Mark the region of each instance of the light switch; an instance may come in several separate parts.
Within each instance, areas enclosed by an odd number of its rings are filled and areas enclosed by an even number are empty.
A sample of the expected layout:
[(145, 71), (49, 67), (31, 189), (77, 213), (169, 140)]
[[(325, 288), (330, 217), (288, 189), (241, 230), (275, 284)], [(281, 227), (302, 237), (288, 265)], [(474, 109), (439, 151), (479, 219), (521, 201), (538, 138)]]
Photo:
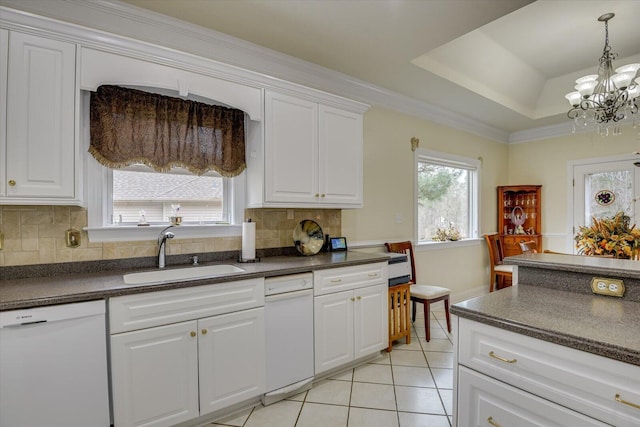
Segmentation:
[(76, 229), (68, 229), (66, 232), (66, 246), (72, 248), (79, 247), (81, 243), (81, 238), (80, 231)]

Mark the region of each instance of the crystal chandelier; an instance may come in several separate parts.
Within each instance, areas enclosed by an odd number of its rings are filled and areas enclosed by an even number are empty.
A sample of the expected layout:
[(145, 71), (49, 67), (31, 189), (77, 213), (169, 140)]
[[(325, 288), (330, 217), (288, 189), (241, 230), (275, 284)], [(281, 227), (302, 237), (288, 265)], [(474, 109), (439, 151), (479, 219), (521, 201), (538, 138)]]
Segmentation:
[(574, 132), (581, 129), (596, 129), (598, 133), (605, 136), (611, 134), (616, 135), (621, 133), (620, 125), (623, 120), (634, 114), (634, 127), (638, 125), (638, 107), (640, 103), (640, 77), (636, 77), (640, 68), (638, 63), (621, 66), (613, 71), (612, 61), (618, 57), (617, 53), (613, 53), (609, 44), (608, 29), (608, 21), (614, 17), (615, 13), (608, 13), (599, 17), (598, 21), (605, 23), (605, 42), (602, 55), (599, 60), (598, 74), (584, 76), (576, 80), (576, 91), (568, 93), (565, 97), (573, 107), (567, 113), (568, 117), (574, 121)]

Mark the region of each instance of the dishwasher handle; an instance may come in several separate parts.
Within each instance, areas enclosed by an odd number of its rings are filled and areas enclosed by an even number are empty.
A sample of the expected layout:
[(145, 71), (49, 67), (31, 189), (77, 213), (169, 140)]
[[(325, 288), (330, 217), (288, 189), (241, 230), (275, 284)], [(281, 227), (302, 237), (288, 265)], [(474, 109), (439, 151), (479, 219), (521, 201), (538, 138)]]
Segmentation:
[(313, 295), (313, 289), (306, 289), (308, 290), (297, 291), (285, 293), (281, 294), (269, 295), (264, 298), (266, 303), (285, 300), (297, 298), (304, 297), (308, 295)]

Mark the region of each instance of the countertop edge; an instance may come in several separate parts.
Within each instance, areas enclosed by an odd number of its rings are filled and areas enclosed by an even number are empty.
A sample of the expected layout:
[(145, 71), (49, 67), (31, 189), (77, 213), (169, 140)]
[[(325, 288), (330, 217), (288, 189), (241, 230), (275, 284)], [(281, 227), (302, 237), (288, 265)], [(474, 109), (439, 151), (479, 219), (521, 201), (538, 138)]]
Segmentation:
[(532, 327), (528, 325), (506, 320), (502, 318), (481, 313), (458, 306), (453, 305), (450, 310), (451, 314), (520, 334), (567, 347), (615, 360), (622, 362), (640, 366), (640, 354), (618, 346), (614, 346), (610, 344), (605, 344), (592, 340), (575, 336)]
[[(347, 256), (343, 259), (327, 259), (307, 257), (282, 257), (264, 258), (263, 262), (246, 264), (238, 263), (230, 263), (246, 268), (246, 272), (204, 279), (177, 281), (146, 285), (126, 285), (122, 278), (122, 274), (133, 272), (129, 270), (116, 270), (101, 272), (94, 274), (71, 274), (52, 277), (39, 277), (0, 281), (0, 311), (6, 311), (103, 299), (132, 294), (160, 291), (236, 281), (262, 277), (266, 278), (336, 268), (369, 264), (388, 261), (388, 257), (385, 253), (373, 254), (358, 253), (352, 260)], [(2, 287), (6, 285), (23, 286), (47, 286), (47, 283), (63, 283), (67, 280), (76, 282), (93, 280), (103, 281), (103, 286), (97, 285), (92, 289), (82, 289), (77, 291), (55, 295), (35, 296), (27, 298), (7, 297), (11, 292)], [(287, 266), (282, 265), (287, 263), (295, 265)]]

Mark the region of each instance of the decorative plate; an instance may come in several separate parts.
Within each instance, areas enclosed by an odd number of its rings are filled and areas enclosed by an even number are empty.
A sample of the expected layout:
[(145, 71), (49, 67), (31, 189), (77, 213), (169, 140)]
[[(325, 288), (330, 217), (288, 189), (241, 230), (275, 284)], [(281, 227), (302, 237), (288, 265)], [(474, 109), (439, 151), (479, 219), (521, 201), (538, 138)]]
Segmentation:
[(321, 250), (324, 244), (324, 234), (319, 224), (312, 220), (303, 220), (295, 227), (293, 234), (293, 240), (296, 248), (300, 254), (307, 256), (315, 255)]
[(603, 206), (608, 206), (612, 204), (615, 200), (615, 195), (612, 191), (608, 190), (602, 190), (598, 192), (597, 192), (594, 198), (597, 204)]

